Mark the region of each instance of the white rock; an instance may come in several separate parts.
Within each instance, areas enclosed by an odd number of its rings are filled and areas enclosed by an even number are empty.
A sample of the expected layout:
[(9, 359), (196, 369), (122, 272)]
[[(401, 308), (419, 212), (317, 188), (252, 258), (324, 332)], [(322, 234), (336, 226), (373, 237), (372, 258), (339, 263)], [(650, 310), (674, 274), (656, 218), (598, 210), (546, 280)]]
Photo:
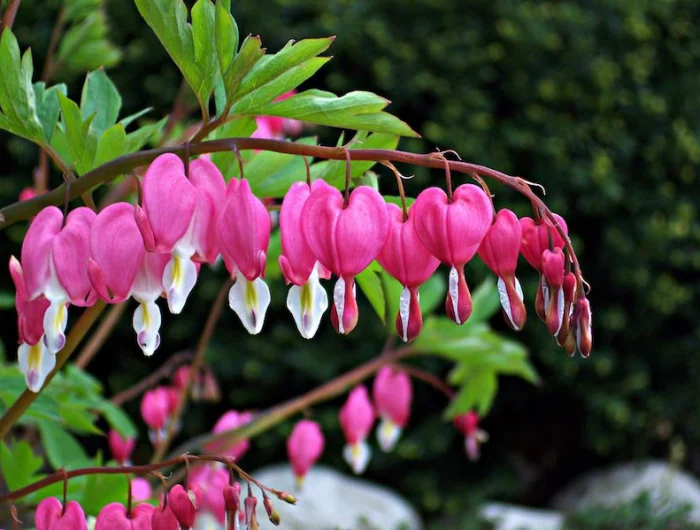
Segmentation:
[[(407, 501), (388, 489), (365, 480), (354, 478), (323, 466), (315, 466), (307, 476), (301, 492), (295, 490), (294, 480), (290, 466), (285, 464), (267, 467), (251, 474), (258, 480), (267, 486), (291, 493), (297, 497), (298, 503), (293, 506), (273, 497), (273, 502), (281, 517), (280, 530), (422, 530), (423, 526), (418, 514)], [(261, 530), (271, 530), (275, 527), (269, 521), (260, 500), (258, 506), (258, 517)]]
[(554, 511), (533, 509), (525, 508), (518, 506), (499, 503), (490, 503), (481, 508), (481, 516), (496, 525), (496, 530), (560, 530), (563, 520), (563, 516), (559, 513)]
[(700, 483), (693, 476), (662, 461), (645, 461), (638, 463), (630, 463), (618, 465), (604, 470), (590, 473), (575, 481), (554, 497), (552, 504), (554, 508), (568, 512), (578, 510), (595, 505), (616, 505), (633, 500), (643, 492), (648, 492), (652, 501), (658, 505), (666, 506), (688, 504), (694, 507), (690, 515), (691, 521), (700, 522)]

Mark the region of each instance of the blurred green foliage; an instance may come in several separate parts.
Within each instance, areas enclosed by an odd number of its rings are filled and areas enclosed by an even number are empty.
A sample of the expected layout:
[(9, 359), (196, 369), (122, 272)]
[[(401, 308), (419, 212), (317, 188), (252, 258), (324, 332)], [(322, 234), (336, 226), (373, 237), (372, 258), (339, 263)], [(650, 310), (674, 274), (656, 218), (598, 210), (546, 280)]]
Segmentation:
[[(567, 219), (592, 294), (595, 346), (590, 361), (570, 360), (554, 344), (533, 314), (520, 338), (532, 353), (543, 382), (537, 388), (514, 378), (503, 379), (492, 412), (483, 427), (492, 434), (478, 465), (467, 464), (460, 437), (440, 420), (445, 400), (430, 388), (419, 387), (410, 428), (394, 453), (374, 457), (368, 475), (401, 491), (425, 514), (462, 513), (482, 496), (543, 504), (559, 486), (587, 468), (613, 461), (652, 455), (679, 459), (692, 471), (700, 474), (700, 395), (696, 389), (700, 371), (700, 242), (698, 164), (700, 157), (700, 5), (692, 0), (593, 0), (589, 1), (451, 0), (379, 1), (264, 0), (232, 3), (241, 36), (259, 33), (268, 49), (278, 51), (289, 39), (338, 35), (330, 52), (335, 56), (317, 75), (313, 86), (341, 93), (355, 89), (372, 90), (394, 101), (388, 109), (424, 135), (422, 140), (404, 140), (400, 147), (417, 151), (456, 149), (463, 158), (544, 184), (549, 205)], [(226, 402), (217, 409), (192, 405), (185, 420), (185, 433), (205, 431), (226, 408), (262, 408), (307, 390), (377, 354), (385, 331), (367, 303), (361, 306), (360, 328), (347, 338), (338, 338), (327, 325), (313, 342), (301, 343), (284, 306), (285, 288), (273, 282), (270, 324), (262, 337), (244, 336), (231, 313), (220, 324), (208, 358), (222, 382)], [(157, 117), (169, 112), (182, 80), (179, 72), (130, 2), (108, 1), (109, 38), (121, 49), (122, 68), (110, 71), (128, 114), (150, 105)], [(149, 373), (172, 351), (193, 345), (224, 274), (205, 270), (184, 315), (163, 317), (163, 350), (150, 360), (139, 356), (126, 318), (92, 370), (116, 392)], [(0, 203), (9, 203), (30, 182), (37, 151), (25, 142), (3, 135), (0, 144)], [(59, 6), (58, 0), (23, 0), (15, 30), (22, 47), (32, 46), (36, 65), (43, 58)], [(243, 463), (249, 468), (285, 457), (281, 439), (291, 431), (291, 422), (261, 436)], [(321, 423), (329, 437), (323, 461), (343, 468), (336, 414), (339, 400), (307, 412)], [(429, 183), (441, 184), (441, 174), (417, 168), (399, 168), (417, 177), (406, 184), (413, 194)], [(528, 205), (509, 191), (494, 185), (497, 203), (528, 216)], [(0, 234), (0, 261), (16, 250), (22, 227)], [(520, 275), (527, 297), (534, 298), (536, 277), (523, 266)], [(65, 70), (56, 78), (69, 82), (69, 93), (76, 94), (83, 82)], [(447, 364), (430, 358), (422, 366), (446, 376)], [(475, 263), (467, 268), (471, 284), (484, 277), (484, 268)], [(389, 174), (382, 168), (380, 180), (383, 192), (396, 194)], [(2, 334), (15, 325), (7, 310)], [(323, 134), (325, 143), (334, 143), (337, 137)]]

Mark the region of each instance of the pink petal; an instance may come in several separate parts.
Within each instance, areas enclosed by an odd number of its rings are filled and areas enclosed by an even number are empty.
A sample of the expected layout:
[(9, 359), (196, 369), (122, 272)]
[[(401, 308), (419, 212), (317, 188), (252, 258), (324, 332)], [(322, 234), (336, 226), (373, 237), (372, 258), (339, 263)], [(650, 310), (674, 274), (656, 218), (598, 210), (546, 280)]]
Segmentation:
[(511, 275), (515, 272), (520, 251), (522, 236), (522, 227), (516, 215), (511, 210), (503, 209), (498, 212), (495, 221), (484, 238), (478, 251), (481, 258), (492, 271), (498, 276)]
[(86, 516), (81, 506), (75, 501), (69, 501), (66, 505), (65, 511), (58, 521), (53, 525), (52, 530), (87, 530)]
[(279, 259), (280, 266), (287, 282), (301, 286), (307, 281), (317, 260), (306, 241), (302, 231), (302, 214), (303, 208), (311, 192), (309, 186), (304, 182), (296, 182), (290, 188), (284, 198), (280, 212), (280, 227), (282, 254)]
[(340, 410), (339, 415), (340, 424), (348, 444), (357, 444), (364, 440), (370, 432), (375, 419), (374, 409), (371, 404), (367, 390), (364, 386), (358, 386), (350, 392), (346, 401)]
[(51, 530), (60, 517), (62, 512), (62, 505), (58, 499), (54, 497), (48, 497), (40, 502), (36, 509), (35, 516), (35, 522), (36, 530)]
[(130, 294), (137, 274), (143, 262), (145, 251), (141, 235), (134, 218), (134, 206), (127, 203), (116, 203), (108, 206), (98, 214), (93, 223), (90, 240), (91, 260), (88, 264), (88, 272), (91, 282), (102, 299), (108, 302), (117, 303), (124, 301)]
[(53, 206), (45, 207), (33, 220), (22, 244), (21, 258), (28, 298), (33, 299), (42, 293), (49, 278), (50, 272), (49, 262), (51, 258), (51, 247), (55, 238), (61, 230), (63, 219), (63, 214), (59, 209)]
[(52, 256), (55, 272), (61, 285), (68, 295), (72, 304), (79, 306), (91, 306), (96, 300), (96, 296), (89, 279), (87, 269), (87, 263), (90, 252), (90, 233), (96, 214), (90, 209), (83, 206), (74, 210), (68, 215), (66, 225), (55, 238), (52, 245)]
[(194, 188), (185, 175), (183, 161), (174, 154), (167, 153), (156, 158), (151, 164), (145, 174), (142, 185), (142, 203), (154, 240), (156, 249), (160, 252), (171, 252), (175, 244), (183, 237), (189, 226), (193, 216), (195, 208), (196, 196)]
[[(550, 237), (551, 239), (553, 248), (564, 248), (564, 242), (556, 229), (547, 221), (542, 221), (538, 224), (531, 218), (526, 217), (520, 219), (522, 231), (522, 236), (521, 253), (532, 267), (541, 272), (542, 270), (542, 255), (544, 251), (550, 248)], [(567, 225), (563, 219), (559, 215), (554, 214), (555, 219), (562, 228), (564, 233), (568, 233)]]
[(378, 416), (385, 416), (402, 429), (407, 425), (410, 415), (412, 399), (412, 386), (410, 378), (405, 372), (396, 369), (390, 366), (385, 366), (378, 371), (374, 379), (373, 392), (373, 398)]
[(196, 206), (193, 220), (192, 235), (194, 246), (196, 251), (195, 260), (214, 263), (218, 254), (218, 248), (216, 234), (216, 225), (223, 209), (226, 192), (226, 185), (223, 177), (216, 166), (209, 159), (201, 157), (190, 163), (190, 181), (196, 192)]
[(314, 421), (305, 419), (298, 422), (293, 429), (286, 443), (288, 456), (295, 476), (302, 477), (306, 475), (309, 470), (320, 457), (324, 449), (325, 441), (319, 424)]

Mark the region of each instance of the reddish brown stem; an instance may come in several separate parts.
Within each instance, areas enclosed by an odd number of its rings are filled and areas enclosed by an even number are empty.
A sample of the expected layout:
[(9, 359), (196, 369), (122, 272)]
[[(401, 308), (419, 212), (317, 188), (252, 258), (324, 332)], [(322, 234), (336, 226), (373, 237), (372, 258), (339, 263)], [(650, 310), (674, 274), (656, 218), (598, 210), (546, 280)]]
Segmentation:
[(409, 375), (413, 378), (423, 381), (444, 394), (448, 400), (451, 400), (455, 394), (454, 390), (440, 378), (431, 373), (416, 367), (403, 364), (395, 363), (395, 366)]
[(6, 8), (1, 22), (0, 23), (0, 36), (6, 27), (11, 29), (13, 25), (19, 8), (22, 0), (8, 0), (8, 4)]

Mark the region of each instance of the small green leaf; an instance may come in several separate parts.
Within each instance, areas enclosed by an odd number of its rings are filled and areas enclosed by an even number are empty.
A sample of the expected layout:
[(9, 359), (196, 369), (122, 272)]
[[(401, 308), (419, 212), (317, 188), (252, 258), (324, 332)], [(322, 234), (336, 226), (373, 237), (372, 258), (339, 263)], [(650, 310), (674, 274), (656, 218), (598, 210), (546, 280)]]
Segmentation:
[(59, 410), (60, 414), (67, 427), (76, 432), (90, 434), (104, 434), (95, 424), (95, 416), (90, 410), (78, 405), (70, 403), (60, 403)]
[(92, 122), (92, 126), (97, 133), (98, 137), (106, 130), (116, 123), (122, 103), (121, 97), (116, 87), (109, 78), (102, 68), (88, 73), (83, 87), (80, 106), (82, 118), (86, 120), (94, 115)]
[(143, 126), (137, 130), (127, 134), (127, 142), (126, 153), (130, 153), (135, 152), (142, 148), (151, 138), (162, 130), (168, 118), (164, 118), (157, 122)]
[(127, 476), (118, 474), (96, 474), (88, 476), (84, 489), (84, 495), (80, 501), (80, 505), (88, 516), (96, 516), (104, 506), (110, 503), (115, 502), (122, 504), (127, 503), (128, 487)]
[(353, 91), (339, 98), (331, 93), (318, 90), (308, 90), (284, 100), (272, 103), (256, 111), (258, 114), (292, 118), (316, 124), (351, 129), (371, 131), (405, 136), (420, 137), (407, 124), (395, 117), (382, 111), (388, 105), (389, 101), (373, 93), (364, 91)]
[(487, 414), (491, 407), (496, 394), (498, 384), (497, 375), (490, 371), (483, 370), (481, 371), (473, 371), (446, 410), (445, 413), (446, 418), (450, 419), (459, 414), (465, 413), (471, 410), (476, 409), (482, 416)]
[(77, 104), (62, 94), (58, 94), (62, 115), (62, 121), (71, 157), (77, 171), (81, 175), (92, 169), (92, 163), (94, 159), (96, 148), (96, 139), (94, 134), (90, 134), (90, 126), (95, 115), (90, 116), (83, 122), (80, 110)]
[(384, 324), (386, 321), (386, 303), (385, 294), (380, 276), (381, 268), (376, 261), (355, 277), (358, 285), (367, 298), (380, 319)]
[(14, 308), (15, 304), (15, 294), (7, 291), (2, 291), (0, 294), (0, 310), (5, 310), (9, 309)]
[(134, 424), (127, 414), (118, 407), (110, 402), (105, 400), (96, 407), (104, 416), (111, 427), (118, 431), (123, 437), (137, 437), (137, 430)]
[(43, 460), (40, 456), (35, 455), (30, 445), (25, 441), (20, 441), (13, 444), (11, 448), (6, 445), (5, 442), (0, 442), (0, 471), (9, 490), (13, 491), (23, 487), (31, 483), (36, 479), (35, 475), (43, 466)]
[(64, 377), (66, 384), (70, 386), (71, 390), (85, 396), (89, 396), (100, 395), (103, 391), (102, 385), (99, 380), (74, 364), (68, 364), (64, 371)]
[(60, 68), (55, 74), (65, 77), (96, 69), (101, 67), (108, 68), (118, 63), (121, 58), (121, 52), (107, 38), (108, 30), (106, 16), (102, 10), (97, 10), (90, 13), (80, 22), (69, 27), (66, 31), (58, 48), (56, 56)]
[(67, 22), (78, 21), (84, 19), (91, 13), (98, 10), (101, 6), (102, 0), (64, 0), (64, 20)]
[(220, 70), (223, 74), (227, 71), (237, 52), (239, 37), (239, 32), (237, 24), (230, 11), (230, 1), (217, 0), (216, 4), (215, 23), (215, 40)]
[(125, 128), (137, 119), (141, 117), (149, 112), (154, 109), (152, 107), (148, 107), (126, 117), (120, 120), (119, 123), (123, 125)]
[(200, 83), (195, 91), (200, 102), (208, 102), (217, 76), (220, 70), (216, 47), (215, 8), (210, 0), (198, 0), (191, 9), (193, 43), (194, 47), (194, 61), (199, 71)]
[(97, 167), (126, 153), (127, 147), (127, 135), (122, 124), (118, 123), (108, 128), (101, 136), (99, 140), (95, 157), (92, 167)]
[[(261, 151), (246, 163), (245, 173), (250, 176), (249, 180), (253, 193), (259, 197), (280, 198), (284, 196), (291, 185), (295, 182), (305, 178), (305, 166), (302, 157), (287, 154), (268, 151)], [(307, 145), (316, 145), (315, 137), (300, 138), (295, 143)]]
[(248, 35), (244, 40), (238, 53), (234, 58), (227, 70), (223, 74), (224, 85), (228, 97), (228, 101), (233, 102), (235, 95), (239, 88), (242, 80), (258, 61), (264, 56), (265, 50), (261, 48), (262, 43), (258, 36)]
[(60, 106), (57, 93), (66, 94), (66, 86), (62, 84), (46, 89), (44, 82), (40, 82), (33, 85), (37, 107), (37, 115), (42, 126), (46, 143), (50, 143), (57, 123), (60, 112)]
[(38, 426), (48, 461), (55, 470), (64, 467), (68, 469), (80, 467), (86, 464), (90, 460), (80, 444), (73, 436), (60, 426), (46, 422), (39, 422)]
[(490, 277), (485, 280), (476, 288), (472, 294), (472, 302), (473, 306), (472, 313), (469, 320), (475, 322), (483, 322), (488, 320), (496, 314), (500, 308), (500, 299), (493, 278)]
[[(385, 202), (395, 204), (400, 207), (402, 206), (401, 197), (399, 196), (387, 195), (383, 195)], [(415, 202), (415, 198), (410, 197), (406, 197), (405, 201), (408, 208)]]

